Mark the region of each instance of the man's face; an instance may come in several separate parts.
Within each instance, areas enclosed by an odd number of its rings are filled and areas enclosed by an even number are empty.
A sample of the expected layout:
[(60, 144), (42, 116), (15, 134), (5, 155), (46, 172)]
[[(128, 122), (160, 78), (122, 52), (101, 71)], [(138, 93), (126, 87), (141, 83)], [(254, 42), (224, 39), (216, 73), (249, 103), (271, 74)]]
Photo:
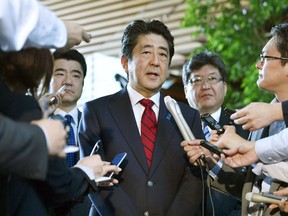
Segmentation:
[(57, 92), (59, 88), (65, 84), (66, 84), (66, 87), (64, 96), (62, 99), (62, 106), (69, 105), (76, 105), (78, 100), (81, 96), (83, 88), (84, 80), (84, 75), (81, 66), (77, 61), (71, 60), (62, 59), (58, 59), (54, 61), (53, 77), (52, 75), (51, 85), (53, 93)]
[(212, 114), (220, 108), (224, 100), (225, 94), (226, 96), (227, 86), (226, 82), (220, 81), (216, 83), (212, 84), (207, 82), (208, 77), (213, 78), (219, 80), (222, 78), (220, 74), (219, 69), (212, 65), (209, 64), (204, 66), (197, 70), (192, 71), (191, 76), (190, 74), (190, 79), (194, 79), (200, 77), (206, 79), (202, 84), (194, 84), (189, 82), (184, 88), (186, 97), (190, 106), (198, 110), (202, 114), (208, 113)]
[[(259, 70), (259, 74), (257, 82), (258, 87), (265, 90), (275, 94), (278, 98), (279, 99), (281, 100), (281, 98), (286, 100), (288, 98), (286, 97), (288, 90), (288, 83), (287, 85), (288, 77), (288, 63), (286, 63), (283, 67), (281, 64), (281, 60), (279, 59), (274, 59), (267, 57), (269, 58), (264, 58), (257, 62), (256, 65), (257, 69)], [(264, 47), (262, 51), (262, 55), (264, 56), (268, 56), (281, 57), (280, 53), (277, 49), (275, 45), (276, 39), (277, 38), (273, 37), (267, 43)], [(284, 56), (282, 57), (286, 57), (288, 56)]]
[(138, 41), (132, 52), (132, 59), (130, 60), (123, 56), (121, 58), (121, 62), (123, 67), (128, 74), (129, 79), (129, 83), (133, 89), (134, 89), (145, 97), (150, 97), (157, 93), (161, 89), (162, 85), (168, 76), (169, 59), (169, 55), (168, 43), (162, 36), (154, 34), (149, 34), (147, 35), (142, 35), (138, 37)]

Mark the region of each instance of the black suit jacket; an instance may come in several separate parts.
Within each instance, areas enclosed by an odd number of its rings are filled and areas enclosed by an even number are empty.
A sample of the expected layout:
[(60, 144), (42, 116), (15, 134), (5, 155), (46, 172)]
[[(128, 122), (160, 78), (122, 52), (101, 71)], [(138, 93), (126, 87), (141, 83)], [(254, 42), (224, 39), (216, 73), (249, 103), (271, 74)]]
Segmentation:
[[(201, 199), (202, 185), (200, 178), (191, 172), (189, 163), (186, 155), (180, 144), (183, 138), (172, 116), (167, 109), (164, 103), (164, 98), (161, 93), (156, 142), (152, 162), (150, 170), (148, 169), (143, 147), (128, 94), (125, 88), (115, 94), (91, 101), (84, 105), (79, 131), (80, 147), (84, 155), (89, 155), (94, 145), (99, 138), (102, 140), (102, 158), (108, 161), (112, 161), (113, 156), (121, 152), (127, 152), (127, 156), (122, 165), (123, 170), (119, 176), (115, 176), (121, 182), (110, 190), (101, 189), (101, 194), (105, 202), (109, 207), (113, 215), (122, 216), (142, 216), (147, 210), (150, 215), (196, 215)], [(180, 102), (181, 110), (188, 124), (197, 138), (203, 138), (199, 112)], [(200, 170), (196, 167), (195, 172)]]
[[(0, 150), (1, 154), (0, 161), (0, 173), (3, 174), (15, 173), (26, 178), (37, 179), (45, 179), (48, 165), (48, 153), (45, 135), (41, 129), (37, 126), (25, 123), (19, 123), (7, 118), (7, 116), (15, 120), (19, 118), (19, 113), (15, 111), (16, 106), (12, 105), (15, 101), (14, 97), (5, 84), (0, 80), (0, 129), (1, 130), (0, 137)], [(26, 112), (25, 110), (21, 118), (26, 118)], [(16, 116), (16, 118), (12, 117)]]
[(247, 130), (243, 130), (241, 125), (238, 125), (233, 122), (225, 113), (223, 108), (222, 107), (221, 112), (219, 122), (222, 126), (227, 125), (233, 125), (236, 129), (236, 133), (242, 137), (246, 139), (248, 138), (250, 131)]
[[(47, 173), (45, 173), (46, 180), (44, 181), (24, 179), (16, 175), (0, 176), (0, 180), (1, 184), (0, 189), (0, 215), (46, 215), (49, 213), (53, 215), (54, 213), (50, 207), (60, 206), (64, 206), (68, 209), (80, 199), (88, 193), (89, 187), (96, 191), (97, 189), (95, 182), (90, 180), (83, 171), (77, 168), (68, 169), (66, 165), (66, 160), (58, 158), (49, 158)], [(41, 118), (42, 114), (41, 110), (36, 100), (32, 97), (12, 92), (7, 89), (6, 94), (1, 93), (3, 99), (2, 101), (5, 106), (1, 111), (15, 120), (24, 121), (29, 121)], [(22, 164), (29, 163), (29, 158), (28, 155), (26, 160), (19, 163)], [(24, 148), (17, 151), (26, 151), (26, 149)], [(10, 102), (3, 101), (5, 98)], [(41, 158), (38, 163), (41, 164)]]

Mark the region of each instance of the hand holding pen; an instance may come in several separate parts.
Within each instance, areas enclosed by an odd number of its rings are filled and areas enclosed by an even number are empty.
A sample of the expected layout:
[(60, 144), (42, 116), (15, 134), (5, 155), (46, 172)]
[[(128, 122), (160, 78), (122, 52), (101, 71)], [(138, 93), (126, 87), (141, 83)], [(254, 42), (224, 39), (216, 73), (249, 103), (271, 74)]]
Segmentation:
[(41, 98), (39, 101), (39, 103), (42, 109), (43, 113), (43, 118), (48, 118), (49, 114), (50, 115), (61, 105), (63, 96), (64, 96), (66, 87), (66, 84), (64, 84), (51, 98), (51, 94), (49, 95), (44, 96), (44, 98)]

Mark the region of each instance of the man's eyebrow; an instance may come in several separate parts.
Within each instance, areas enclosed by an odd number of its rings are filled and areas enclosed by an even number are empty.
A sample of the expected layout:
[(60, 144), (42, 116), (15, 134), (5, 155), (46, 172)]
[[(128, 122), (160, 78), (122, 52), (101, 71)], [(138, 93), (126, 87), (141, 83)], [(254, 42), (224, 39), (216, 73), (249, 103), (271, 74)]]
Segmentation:
[[(152, 45), (148, 44), (144, 44), (143, 48), (149, 48), (154, 47)], [(161, 46), (159, 47), (157, 47), (167, 52), (168, 54), (168, 48)]]
[(57, 68), (53, 71), (55, 72), (60, 71), (65, 71), (65, 69), (63, 68)]
[(74, 69), (76, 70), (72, 70), (72, 72), (76, 72), (77, 73), (82, 74), (82, 72), (78, 70)]
[[(55, 72), (59, 72), (60, 70), (60, 72), (65, 71), (67, 70), (63, 68), (57, 68), (53, 71)], [(76, 69), (72, 70), (72, 73), (85, 74), (80, 71)]]
[(162, 46), (158, 47), (168, 53), (169, 53), (168, 50), (168, 48)]

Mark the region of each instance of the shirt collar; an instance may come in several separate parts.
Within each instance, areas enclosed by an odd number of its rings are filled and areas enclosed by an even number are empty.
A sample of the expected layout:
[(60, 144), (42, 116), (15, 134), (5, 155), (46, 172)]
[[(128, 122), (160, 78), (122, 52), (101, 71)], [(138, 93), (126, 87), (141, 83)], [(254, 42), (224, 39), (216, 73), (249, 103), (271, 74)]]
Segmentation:
[(212, 117), (218, 122), (219, 122), (221, 113), (221, 108), (222, 110), (221, 106), (217, 111), (211, 114)]
[(55, 110), (54, 114), (57, 115), (57, 114), (63, 116), (63, 117), (68, 114), (72, 116), (73, 118), (74, 123), (77, 125), (78, 125), (78, 110), (76, 106), (75, 108), (68, 113), (67, 113), (64, 111), (58, 108)]
[[(145, 97), (139, 93), (128, 84), (127, 87), (127, 91), (130, 98), (130, 102), (131, 100), (132, 107), (138, 104), (140, 100), (144, 99)], [(153, 104), (156, 105), (159, 109), (160, 101), (160, 92), (157, 93), (150, 98), (146, 98), (151, 100), (155, 103)]]

